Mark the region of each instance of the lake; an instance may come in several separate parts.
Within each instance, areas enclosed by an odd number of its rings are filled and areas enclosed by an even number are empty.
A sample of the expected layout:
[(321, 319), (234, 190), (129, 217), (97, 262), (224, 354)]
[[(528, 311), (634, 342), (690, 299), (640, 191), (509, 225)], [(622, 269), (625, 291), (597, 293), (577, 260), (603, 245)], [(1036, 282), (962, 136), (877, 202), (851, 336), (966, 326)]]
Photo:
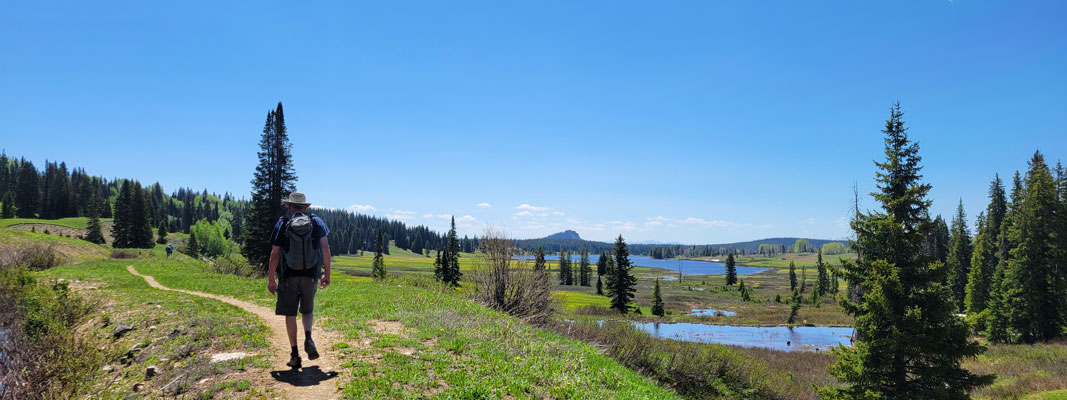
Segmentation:
[[(720, 262), (699, 261), (693, 260), (674, 260), (656, 259), (646, 256), (631, 256), (630, 258), (632, 265), (665, 269), (678, 272), (679, 268), (683, 274), (692, 275), (717, 274), (718, 275), (725, 274), (726, 268), (725, 264)], [(769, 270), (767, 268), (736, 266), (737, 275), (749, 275)], [(546, 260), (559, 261), (559, 255), (545, 256)], [(595, 265), (599, 255), (590, 255), (590, 263)], [(515, 257), (518, 259), (533, 260), (534, 256)], [(580, 259), (580, 255), (573, 255), (572, 259), (576, 264)]]
[(719, 315), (724, 316), (733, 316), (737, 313), (730, 311), (708, 308), (704, 309), (692, 309), (689, 315), (698, 316), (717, 316)]
[(812, 327), (800, 326), (791, 328), (783, 326), (765, 327), (696, 324), (691, 323), (634, 323), (635, 326), (657, 337), (694, 342), (715, 343), (745, 347), (758, 347), (781, 351), (827, 351), (832, 347), (839, 345), (850, 346), (850, 339), (853, 334), (853, 328), (843, 327)]

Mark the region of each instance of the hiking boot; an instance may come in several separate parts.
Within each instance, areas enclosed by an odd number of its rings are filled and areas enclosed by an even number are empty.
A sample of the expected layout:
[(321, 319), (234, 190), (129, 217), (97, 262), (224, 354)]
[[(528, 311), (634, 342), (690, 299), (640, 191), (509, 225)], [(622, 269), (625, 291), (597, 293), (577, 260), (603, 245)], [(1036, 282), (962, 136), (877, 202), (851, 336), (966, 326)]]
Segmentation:
[(313, 341), (309, 339), (306, 339), (304, 344), (305, 350), (307, 354), (309, 360), (315, 360), (320, 357), (318, 353)]
[(286, 365), (292, 368), (296, 369), (300, 368), (302, 363), (300, 358), (299, 355), (292, 355)]

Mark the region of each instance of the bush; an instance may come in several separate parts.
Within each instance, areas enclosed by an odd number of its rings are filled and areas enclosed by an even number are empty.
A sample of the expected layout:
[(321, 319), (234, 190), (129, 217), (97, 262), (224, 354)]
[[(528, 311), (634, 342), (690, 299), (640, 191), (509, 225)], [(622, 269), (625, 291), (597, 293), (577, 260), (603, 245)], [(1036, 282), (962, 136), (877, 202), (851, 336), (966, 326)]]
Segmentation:
[(550, 297), (554, 285), (546, 270), (534, 270), (526, 260), (513, 260), (516, 249), (514, 243), (498, 232), (488, 229), (480, 244), (482, 259), (471, 276), (474, 283), (473, 298), (480, 303), (494, 309), (505, 312), (530, 323), (538, 324), (543, 322), (554, 313)]
[(110, 257), (113, 259), (132, 259), (139, 258), (140, 254), (134, 251), (120, 250), (112, 250)]
[(233, 253), (227, 256), (221, 256), (213, 259), (213, 267), (215, 272), (238, 275), (239, 276), (257, 278), (263, 276), (263, 271), (253, 266), (241, 255), (237, 253)]
[(34, 243), (17, 247), (12, 251), (0, 255), (0, 267), (22, 266), (31, 270), (45, 270), (64, 263), (65, 259), (60, 253), (56, 251), (54, 245), (39, 243)]
[(97, 306), (72, 293), (64, 282), (48, 286), (38, 284), (29, 269), (23, 266), (0, 267), (0, 327), (6, 334), (0, 345), (3, 361), (0, 365), (0, 395), (5, 398), (75, 398), (80, 396), (96, 373), (106, 361), (105, 349), (95, 339), (76, 334), (76, 330), (92, 313)]

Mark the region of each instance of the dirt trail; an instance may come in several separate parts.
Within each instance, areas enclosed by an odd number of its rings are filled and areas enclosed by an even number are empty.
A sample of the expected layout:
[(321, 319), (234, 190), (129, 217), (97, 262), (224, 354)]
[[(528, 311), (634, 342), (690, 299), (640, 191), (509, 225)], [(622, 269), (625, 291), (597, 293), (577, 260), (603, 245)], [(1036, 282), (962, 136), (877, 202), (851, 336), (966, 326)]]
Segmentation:
[(259, 317), (271, 329), (272, 371), (269, 377), (265, 376), (256, 380), (255, 384), (262, 385), (264, 389), (270, 387), (292, 399), (335, 399), (340, 397), (337, 387), (337, 368), (339, 364), (336, 354), (330, 348), (340, 341), (336, 334), (316, 326), (314, 330), (314, 340), (321, 357), (313, 361), (307, 360), (303, 348), (303, 332), (298, 320), (298, 344), (303, 360), (303, 369), (293, 370), (286, 366), (290, 347), (283, 317), (276, 316), (271, 309), (229, 297), (213, 294), (165, 287), (157, 282), (152, 276), (139, 274), (131, 264), (127, 269), (131, 274), (141, 277), (153, 288), (178, 292), (218, 300), (240, 308)]

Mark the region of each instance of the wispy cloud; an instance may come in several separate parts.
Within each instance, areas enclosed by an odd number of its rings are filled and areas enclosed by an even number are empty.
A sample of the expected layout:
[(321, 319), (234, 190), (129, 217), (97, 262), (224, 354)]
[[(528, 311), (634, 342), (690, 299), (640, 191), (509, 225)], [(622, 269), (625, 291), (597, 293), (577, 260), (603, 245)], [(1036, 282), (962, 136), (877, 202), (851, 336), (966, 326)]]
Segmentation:
[(533, 213), (528, 210), (527, 210), (516, 213), (513, 217), (514, 219), (518, 219), (520, 217), (532, 217)]
[(427, 219), (430, 218), (431, 218), (435, 215), (432, 213), (427, 213), (422, 216), (422, 217)]
[(376, 211), (375, 207), (371, 205), (367, 204), (368, 205), (362, 204), (352, 204), (346, 208), (351, 211), (359, 212), (363, 213)]
[(477, 207), (486, 208), (491, 208), (491, 207), (490, 203), (484, 202), (477, 204)]
[(535, 206), (528, 204), (524, 203), (520, 205), (515, 207), (516, 209), (532, 211), (545, 211), (550, 209), (549, 207), (545, 207)]

